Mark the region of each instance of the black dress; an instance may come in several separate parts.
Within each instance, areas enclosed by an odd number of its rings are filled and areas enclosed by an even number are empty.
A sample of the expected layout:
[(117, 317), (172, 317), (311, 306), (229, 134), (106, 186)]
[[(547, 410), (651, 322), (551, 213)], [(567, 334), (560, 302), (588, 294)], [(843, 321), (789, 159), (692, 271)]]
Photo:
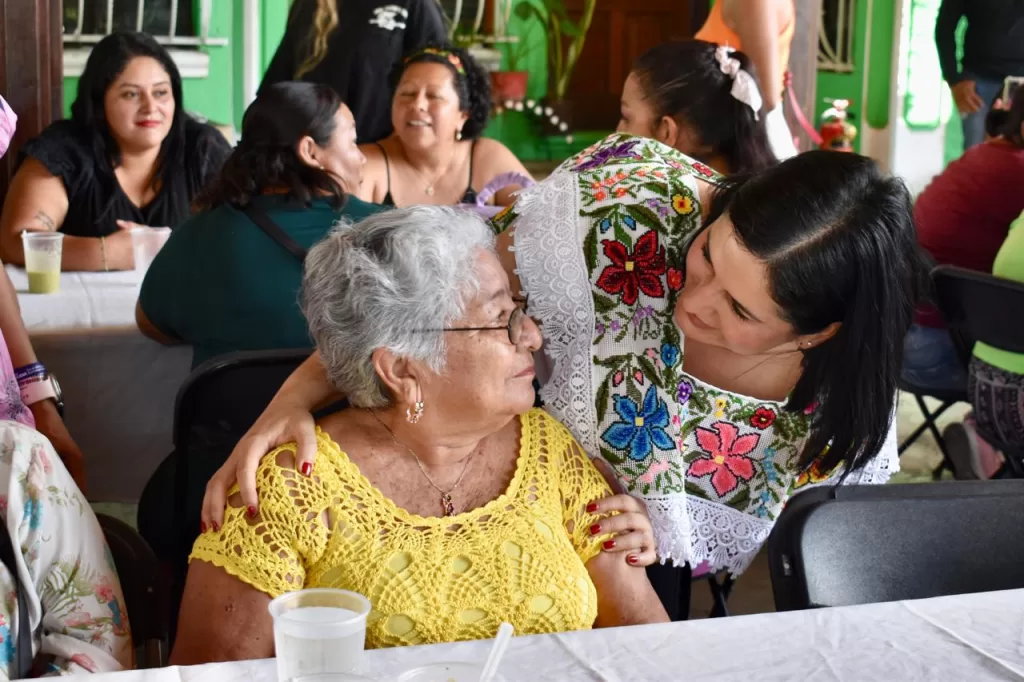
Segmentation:
[[(338, 0), (339, 23), (328, 41), (327, 55), (313, 70), (303, 76), (301, 80), (331, 85), (352, 112), (356, 122), (358, 144), (376, 142), (391, 133), (391, 91), (388, 80), (392, 67), (407, 53), (428, 43), (443, 43), (447, 38), (444, 20), (436, 0)], [(310, 52), (309, 39), (317, 0), (294, 0), (285, 34), (263, 78), (260, 88), (277, 82), (294, 80), (296, 70)]]
[(174, 227), (189, 217), (191, 203), (210, 181), (216, 178), (231, 149), (221, 133), (211, 126), (186, 118), (185, 168), (168, 180), (153, 199), (143, 207), (136, 206), (122, 190), (107, 160), (96, 156), (91, 139), (71, 121), (57, 121), (22, 147), (19, 157), (19, 165), (27, 156), (36, 159), (52, 174), (63, 181), (70, 205), (60, 231), (71, 236), (97, 237), (110, 235), (118, 229), (116, 220), (125, 220), (154, 227)]

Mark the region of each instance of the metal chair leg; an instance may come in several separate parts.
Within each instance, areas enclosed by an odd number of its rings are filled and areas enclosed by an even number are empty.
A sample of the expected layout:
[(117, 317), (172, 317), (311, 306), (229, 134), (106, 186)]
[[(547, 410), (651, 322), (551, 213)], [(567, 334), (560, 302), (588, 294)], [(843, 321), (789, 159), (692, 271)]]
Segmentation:
[(730, 615), (727, 602), (734, 584), (734, 578), (728, 573), (720, 584), (714, 575), (708, 577), (709, 586), (713, 597), (714, 605), (710, 613), (710, 618), (727, 617)]

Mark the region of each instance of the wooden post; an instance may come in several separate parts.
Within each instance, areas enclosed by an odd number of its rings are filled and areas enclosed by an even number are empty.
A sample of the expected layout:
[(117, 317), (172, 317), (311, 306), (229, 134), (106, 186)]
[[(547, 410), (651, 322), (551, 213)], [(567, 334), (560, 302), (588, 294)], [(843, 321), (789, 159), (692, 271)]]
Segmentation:
[[(789, 69), (793, 78), (792, 87), (805, 116), (815, 126), (817, 61), (819, 41), (819, 30), (821, 15), (821, 0), (795, 0), (796, 24), (790, 52)], [(801, 152), (815, 147), (809, 138), (798, 126), (787, 96), (784, 106), (793, 133), (799, 136)]]
[(6, 156), (0, 162), (0, 203), (7, 192), (17, 159), (17, 152), (26, 141), (37, 135), (53, 121), (62, 118), (63, 61), (62, 44), (62, 4), (60, 0), (0, 0), (0, 93), (18, 116), (17, 131)]

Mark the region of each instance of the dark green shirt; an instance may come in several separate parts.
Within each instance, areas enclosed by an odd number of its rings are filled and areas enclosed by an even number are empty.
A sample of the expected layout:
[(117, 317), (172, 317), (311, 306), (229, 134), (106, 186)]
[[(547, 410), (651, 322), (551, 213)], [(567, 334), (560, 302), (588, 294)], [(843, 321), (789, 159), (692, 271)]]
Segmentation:
[[(197, 214), (176, 228), (149, 268), (140, 293), (140, 305), (147, 318), (160, 332), (194, 346), (193, 367), (217, 355), (237, 351), (313, 347), (298, 303), (302, 278), (302, 263), (262, 231), (238, 209), (227, 205)], [(332, 207), (327, 200), (317, 200), (308, 208), (279, 196), (263, 196), (253, 199), (253, 205), (262, 210), (293, 239), (307, 249), (324, 237), (340, 219), (356, 222), (384, 209), (349, 196), (341, 212)]]

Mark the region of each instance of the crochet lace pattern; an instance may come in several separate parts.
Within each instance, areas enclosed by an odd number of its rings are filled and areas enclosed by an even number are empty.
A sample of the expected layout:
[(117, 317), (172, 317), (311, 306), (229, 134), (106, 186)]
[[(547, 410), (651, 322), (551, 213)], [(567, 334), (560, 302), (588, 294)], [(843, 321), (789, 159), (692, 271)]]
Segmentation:
[(599, 553), (601, 538), (592, 537), (588, 529), (597, 518), (585, 512), (587, 503), (612, 494), (604, 479), (563, 426), (539, 409), (521, 416), (521, 445), (516, 471), (505, 493), (477, 509), (446, 518), (416, 516), (395, 505), (375, 487), (324, 432), (318, 430), (318, 459), (313, 475), (307, 478), (294, 471), (295, 444), (285, 445), (264, 458), (257, 474), (261, 512), (252, 520), (239, 508), (229, 508), (221, 531), (200, 535), (190, 558), (207, 561), (271, 596), (306, 587), (337, 587), (365, 594), (373, 606), (368, 620), (366, 646), (372, 648), (486, 638), (493, 636), (502, 621), (510, 621), (521, 635), (591, 628), (597, 614), (597, 593), (584, 564)]

